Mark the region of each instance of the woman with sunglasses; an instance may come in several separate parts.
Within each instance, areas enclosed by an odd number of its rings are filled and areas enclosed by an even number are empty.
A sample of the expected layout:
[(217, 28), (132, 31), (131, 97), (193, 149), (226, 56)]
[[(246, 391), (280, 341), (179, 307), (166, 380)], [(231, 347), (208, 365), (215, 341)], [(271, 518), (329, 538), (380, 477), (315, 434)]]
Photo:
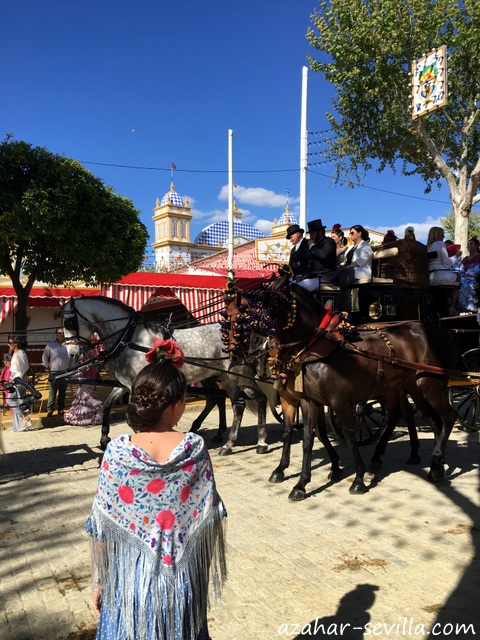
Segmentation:
[(370, 246), (368, 232), (360, 225), (355, 225), (350, 228), (349, 236), (354, 246), (347, 252), (345, 264), (338, 268), (335, 283), (342, 287), (348, 286), (360, 280), (371, 279), (372, 271), (372, 262), (373, 252)]
[[(10, 381), (14, 383), (15, 377), (27, 382), (27, 374), (29, 367), (29, 363), (27, 355), (25, 351), (26, 341), (20, 336), (12, 336), (8, 342), (11, 357), (10, 372)], [(27, 414), (21, 409), (22, 400), (25, 394), (25, 388), (20, 386), (16, 386), (15, 391), (10, 393), (9, 402), (13, 415), (13, 426), (12, 430), (15, 432), (26, 431), (31, 425), (31, 421)]]

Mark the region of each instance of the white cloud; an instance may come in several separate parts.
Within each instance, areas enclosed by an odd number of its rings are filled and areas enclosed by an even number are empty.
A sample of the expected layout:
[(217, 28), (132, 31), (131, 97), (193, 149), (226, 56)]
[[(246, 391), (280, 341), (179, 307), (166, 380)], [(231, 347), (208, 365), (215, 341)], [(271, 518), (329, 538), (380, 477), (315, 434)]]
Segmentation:
[[(277, 194), (273, 191), (258, 187), (249, 188), (240, 186), (236, 186), (233, 193), (237, 203), (241, 203), (254, 206), (277, 208), (284, 209), (286, 202), (286, 194)], [(228, 201), (228, 184), (222, 187), (218, 197), (219, 200)], [(289, 198), (289, 204), (294, 204), (298, 202), (300, 198)]]
[(253, 226), (267, 236), (270, 236), (272, 231), (272, 224), (273, 224), (272, 220), (258, 219)]
[(209, 224), (227, 219), (227, 210), (216, 209), (208, 211), (202, 211), (198, 209), (193, 209), (192, 207), (191, 212), (193, 221), (204, 220), (206, 221), (206, 225)]

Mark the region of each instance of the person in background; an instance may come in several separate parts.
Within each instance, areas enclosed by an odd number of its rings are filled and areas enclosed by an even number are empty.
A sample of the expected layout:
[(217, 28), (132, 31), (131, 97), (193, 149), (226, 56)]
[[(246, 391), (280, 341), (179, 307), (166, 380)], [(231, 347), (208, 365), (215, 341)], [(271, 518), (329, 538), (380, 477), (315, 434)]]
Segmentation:
[(336, 261), (337, 265), (342, 264), (345, 260), (345, 255), (348, 248), (348, 242), (342, 229), (340, 224), (338, 223), (333, 225), (331, 232), (331, 236), (335, 243), (336, 247)]
[(3, 382), (9, 382), (11, 377), (11, 357), (9, 354), (5, 354), (3, 358), (3, 367), (0, 373), (0, 388), (2, 389), (4, 402), (4, 409), (8, 407), (8, 395), (9, 393), (7, 389), (3, 386)]
[[(42, 363), (45, 368), (47, 373), (53, 373), (62, 371), (69, 368), (71, 361), (66, 347), (64, 343), (65, 339), (63, 328), (57, 328), (55, 332), (55, 339), (47, 344), (43, 352), (42, 359)], [(49, 394), (47, 404), (47, 417), (52, 416), (55, 408), (55, 402), (57, 399), (58, 415), (63, 417), (65, 405), (65, 400), (67, 385), (65, 382), (56, 382), (49, 380)]]
[[(448, 256), (451, 257), (455, 256), (458, 251), (460, 251), (461, 246), (459, 244), (455, 244), (452, 240), (445, 240), (445, 243), (447, 251)], [(459, 259), (459, 263), (461, 263), (461, 259)]]
[(407, 226), (404, 233), (404, 239), (407, 240), (416, 240), (416, 238), (414, 228), (413, 226)]
[(209, 640), (207, 625), (208, 582), (211, 576), (217, 595), (226, 576), (224, 529), (225, 509), (216, 488), (210, 456), (203, 439), (195, 433), (183, 433), (175, 430), (186, 405), (186, 379), (181, 369), (185, 357), (174, 341), (156, 339), (146, 357), (149, 363), (135, 378), (127, 411), (127, 417), (134, 434), (119, 435), (108, 444), (102, 462), (96, 495), (86, 529), (90, 536), (94, 586), (93, 608), (100, 617), (96, 639), (129, 638), (139, 640)]
[(396, 235), (393, 230), (388, 230), (385, 235), (382, 242), (383, 245), (386, 244), (397, 241), (398, 239)]
[(296, 281), (300, 287), (304, 288), (309, 291), (313, 291), (319, 288), (321, 282), (331, 282), (335, 275), (336, 265), (336, 247), (333, 239), (325, 235), (325, 228), (320, 218), (307, 223), (310, 237), (308, 241), (310, 251), (308, 264), (304, 275), (297, 276)]
[[(444, 240), (445, 234), (443, 228), (439, 227), (432, 227), (429, 231), (427, 241), (427, 251), (432, 254), (429, 260), (430, 282), (459, 282), (459, 274), (453, 271), (452, 269), (457, 257), (461, 256), (463, 252), (459, 251), (453, 256), (449, 258)], [(457, 315), (456, 305), (458, 297), (458, 289), (452, 289), (450, 295), (452, 303), (449, 307), (449, 311), (450, 315)]]
[(353, 243), (353, 247), (347, 252), (345, 264), (340, 266), (337, 271), (338, 276), (335, 279), (335, 283), (342, 287), (348, 286), (360, 280), (371, 279), (372, 273), (372, 267), (373, 251), (369, 243), (370, 239), (367, 231), (362, 225), (355, 225), (350, 228), (349, 236)]
[[(67, 424), (79, 426), (102, 424), (104, 405), (99, 395), (95, 382), (100, 379), (100, 375), (96, 366), (93, 364), (87, 369), (79, 372), (78, 377), (92, 380), (87, 384), (79, 384), (69, 411), (64, 414), (64, 420)], [(98, 355), (100, 349), (96, 347), (86, 354), (86, 358), (91, 359)], [(90, 343), (99, 345), (99, 335), (95, 333), (90, 336)]]
[[(27, 355), (25, 351), (26, 345), (26, 340), (20, 336), (12, 336), (8, 342), (11, 356), (10, 371), (10, 382), (14, 382), (16, 378), (27, 382), (27, 374), (29, 367), (29, 363)], [(25, 388), (19, 385), (9, 395), (9, 402), (13, 415), (13, 425), (12, 430), (15, 432), (27, 431), (31, 425), (31, 420), (21, 407), (22, 401), (25, 394)]]
[(460, 287), (457, 305), (460, 310), (467, 311), (476, 312), (478, 308), (477, 284), (477, 277), (480, 272), (480, 243), (477, 237), (473, 236), (467, 244), (468, 255), (463, 258), (460, 267)]
[(294, 224), (287, 227), (286, 237), (293, 246), (290, 254), (289, 263), (292, 273), (293, 278), (306, 272), (310, 253), (308, 241), (304, 236), (304, 231), (298, 224)]

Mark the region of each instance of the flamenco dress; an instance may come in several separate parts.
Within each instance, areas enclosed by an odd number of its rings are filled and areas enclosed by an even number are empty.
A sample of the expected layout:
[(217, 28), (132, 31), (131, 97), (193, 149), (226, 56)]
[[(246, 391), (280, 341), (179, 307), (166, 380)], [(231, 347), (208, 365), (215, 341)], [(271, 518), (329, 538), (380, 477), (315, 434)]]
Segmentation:
[(471, 259), (468, 255), (463, 259), (460, 268), (460, 287), (458, 299), (458, 307), (463, 310), (472, 312), (476, 312), (478, 307), (478, 299), (476, 291), (477, 283), (477, 276), (480, 272), (480, 254), (476, 254)]

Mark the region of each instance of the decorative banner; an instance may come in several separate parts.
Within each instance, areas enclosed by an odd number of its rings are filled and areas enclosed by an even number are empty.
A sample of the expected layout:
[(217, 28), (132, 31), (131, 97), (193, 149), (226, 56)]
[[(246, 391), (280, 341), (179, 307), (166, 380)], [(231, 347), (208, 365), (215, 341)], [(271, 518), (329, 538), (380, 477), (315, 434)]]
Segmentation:
[(259, 239), (255, 241), (256, 245), (256, 257), (257, 261), (269, 263), (271, 262), (278, 263), (284, 263), (288, 264), (292, 247), (292, 246), (286, 238), (279, 237), (281, 238), (271, 238)]
[(413, 62), (411, 66), (412, 82), (412, 119), (415, 119), (447, 104), (447, 72), (446, 49), (445, 45), (441, 47)]

